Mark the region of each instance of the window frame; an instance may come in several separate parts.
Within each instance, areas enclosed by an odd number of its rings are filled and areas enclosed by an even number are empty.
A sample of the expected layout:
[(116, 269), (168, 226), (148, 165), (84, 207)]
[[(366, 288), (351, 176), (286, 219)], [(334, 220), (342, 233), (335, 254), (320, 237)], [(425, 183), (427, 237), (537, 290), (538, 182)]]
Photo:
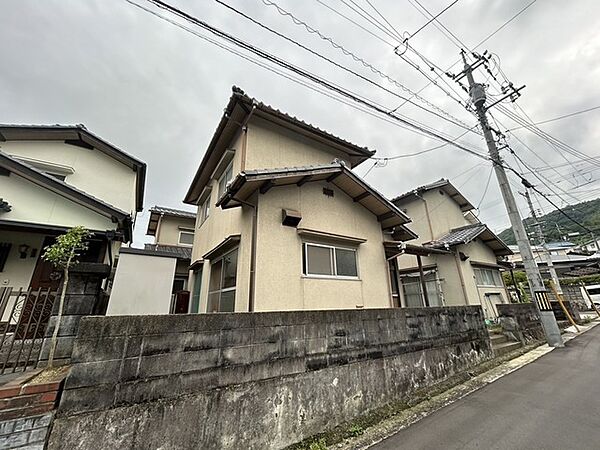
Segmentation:
[[(487, 267), (474, 267), (474, 272), (476, 284), (477, 287), (490, 288), (500, 288), (505, 287), (499, 270)], [(494, 284), (485, 284), (487, 276), (482, 275), (484, 271), (488, 271)], [(494, 272), (498, 273), (497, 274), (497, 281)], [(480, 279), (484, 282), (480, 284), (479, 279)], [(480, 274), (478, 277), (478, 273)]]
[[(227, 189), (227, 185), (233, 178), (233, 159), (226, 167), (221, 175), (218, 180), (218, 187), (217, 185), (218, 196), (217, 200), (221, 198)], [(226, 178), (229, 172), (229, 179)], [(224, 184), (222, 185), (223, 180)]]
[[(190, 229), (181, 229), (179, 230), (178, 241), (178, 245), (189, 246), (193, 246), (195, 233), (194, 234), (194, 230)], [(181, 242), (181, 238), (182, 234), (191, 234), (192, 236), (192, 243), (187, 243)]]
[[(239, 261), (239, 245), (216, 258), (210, 261), (210, 272), (208, 282), (206, 313), (228, 313), (231, 311), (209, 311), (211, 294), (219, 293), (219, 310), (221, 306), (221, 297), (223, 293), (234, 291), (233, 312), (235, 312), (236, 291), (237, 287), (237, 280)], [(231, 287), (223, 288), (225, 274), (224, 265), (224, 259), (233, 252), (237, 252), (236, 258), (235, 279), (235, 285)], [(211, 281), (213, 266), (219, 262), (221, 260), (220, 288), (216, 290), (211, 290), (210, 281)]]
[[(360, 280), (360, 270), (358, 252), (358, 248), (354, 247), (335, 245), (337, 244), (326, 244), (308, 241), (302, 241), (302, 277), (305, 278), (331, 279), (354, 280)], [(329, 248), (331, 257), (330, 262), (332, 275), (316, 274), (312, 274), (308, 273), (308, 256), (307, 247), (309, 246)], [(357, 276), (337, 275), (337, 260), (336, 249), (352, 251), (355, 256), (356, 272)]]
[(199, 213), (200, 222), (198, 227), (199, 229), (206, 220), (207, 220), (210, 215), (210, 209), (211, 193), (209, 193), (205, 200), (201, 203), (200, 208), (200, 215)]

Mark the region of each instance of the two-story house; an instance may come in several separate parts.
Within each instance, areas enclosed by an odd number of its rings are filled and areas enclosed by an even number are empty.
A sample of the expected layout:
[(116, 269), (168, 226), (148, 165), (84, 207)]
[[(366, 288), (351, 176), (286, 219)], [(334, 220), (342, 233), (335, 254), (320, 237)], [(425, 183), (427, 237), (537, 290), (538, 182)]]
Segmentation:
[(58, 284), (57, 276), (40, 257), (45, 246), (53, 242), (55, 236), (74, 226), (82, 225), (93, 232), (89, 250), (81, 259), (97, 262), (111, 262), (122, 243), (130, 241), (137, 212), (142, 211), (146, 168), (145, 164), (87, 130), (83, 125), (67, 126), (0, 125), (0, 194), (4, 205), (0, 210), (0, 286), (39, 288)]
[(137, 212), (141, 211), (143, 206), (146, 165), (88, 130), (82, 125), (68, 126), (0, 125), (0, 314), (3, 321), (16, 320), (12, 310), (21, 296), (31, 298), (38, 289), (56, 290), (60, 286), (62, 273), (41, 258), (45, 247), (53, 243), (58, 235), (75, 226), (84, 226), (92, 232), (88, 249), (78, 260), (112, 264), (118, 253), (122, 243), (130, 242)]
[(399, 291), (402, 306), (443, 306), (480, 304), (488, 317), (496, 317), (496, 309), (494, 305), (498, 303), (508, 303), (509, 298), (500, 273), (499, 258), (512, 254), (511, 250), (484, 224), (480, 222), (472, 212), (475, 208), (448, 180), (442, 179), (436, 182), (419, 187), (392, 200), (394, 204), (413, 219), (414, 223), (412, 227), (419, 237), (415, 242), (419, 243), (424, 250), (422, 254), (411, 255), (405, 254), (398, 256), (396, 260)]
[(197, 171), (184, 201), (198, 206), (197, 224), (192, 255), (192, 310), (202, 312), (388, 307), (393, 306), (392, 291), (384, 244), (386, 232), (395, 230), (396, 239), (405, 240), (417, 237), (405, 225), (411, 220), (398, 208), (354, 173), (352, 169), (372, 156), (374, 152), (340, 138), (251, 98), (235, 87), (233, 93)]

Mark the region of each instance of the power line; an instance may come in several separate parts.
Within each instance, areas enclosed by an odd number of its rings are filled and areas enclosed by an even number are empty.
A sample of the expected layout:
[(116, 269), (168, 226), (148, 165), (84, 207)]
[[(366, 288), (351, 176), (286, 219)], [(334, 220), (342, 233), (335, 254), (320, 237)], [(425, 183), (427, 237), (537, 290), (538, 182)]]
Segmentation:
[(473, 127), (464, 126), (464, 124), (457, 120), (447, 118), (448, 114), (442, 115), (434, 111), (432, 111), (385, 87), (337, 62), (321, 54), (280, 32), (273, 29), (234, 7), (220, 0), (214, 0), (219, 4), (227, 8), (231, 11), (241, 16), (264, 29), (290, 42), (306, 51), (335, 66), (376, 87), (403, 100), (408, 101), (415, 106), (425, 111), (462, 128), (469, 130)]
[[(436, 111), (464, 125), (468, 126), (467, 124), (434, 104), (407, 87), (362, 58), (335, 41), (330, 37), (325, 35), (315, 28), (288, 11), (281, 7), (276, 3), (269, 0), (261, 0), (267, 6), (274, 7), (280, 15), (290, 18), (295, 25), (301, 26), (309, 33), (314, 34), (331, 45), (335, 49), (340, 51), (346, 56), (350, 57), (356, 62), (361, 64), (382, 78), (396, 86), (405, 92), (411, 94), (410, 98), (405, 100), (404, 104), (415, 98)], [(331, 9), (329, 5), (323, 5)], [(396, 112), (395, 109), (390, 112)], [(392, 47), (394, 46), (388, 43)]]
[[(413, 121), (403, 118), (391, 113), (385, 108), (361, 97), (298, 67), (264, 51), (211, 25), (160, 0), (145, 0), (150, 3), (174, 14), (208, 31), (213, 34), (266, 60), (299, 75), (324, 88), (376, 112), (383, 115), (387, 116), (421, 134), (434, 138), (451, 145), (477, 157), (488, 160), (487, 156), (470, 149), (463, 145), (459, 144), (435, 131)], [(139, 7), (136, 3), (130, 0), (125, 0), (130, 3)]]
[(491, 179), (493, 172), (493, 165), (490, 169), (486, 184), (484, 190), (484, 191), (478, 204), (476, 208), (478, 210), (484, 200), (489, 188)]
[(411, 39), (422, 30), (425, 28), (439, 17), (445, 12), (457, 3), (460, 0), (455, 0), (447, 6), (429, 20), (417, 30), (408, 37), (407, 39)]
[[(546, 120), (538, 122), (531, 123), (531, 125), (539, 125), (556, 121), (575, 116), (581, 114), (589, 112), (595, 110), (600, 109), (600, 105), (578, 111)], [(509, 131), (513, 131), (518, 129), (527, 128), (523, 125), (506, 130)]]

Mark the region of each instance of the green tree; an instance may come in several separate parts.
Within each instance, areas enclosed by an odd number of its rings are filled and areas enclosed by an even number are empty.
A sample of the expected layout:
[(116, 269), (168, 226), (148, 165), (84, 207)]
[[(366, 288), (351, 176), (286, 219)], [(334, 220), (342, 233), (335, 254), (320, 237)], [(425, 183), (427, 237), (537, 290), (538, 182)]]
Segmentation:
[(63, 271), (63, 280), (57, 318), (51, 341), (48, 360), (48, 367), (52, 367), (57, 343), (59, 328), (63, 312), (64, 302), (69, 279), (69, 272), (72, 267), (78, 263), (77, 257), (88, 248), (88, 244), (87, 240), (91, 233), (85, 228), (81, 226), (76, 226), (62, 235), (58, 236), (55, 243), (45, 248), (42, 258), (51, 263), (54, 267)]

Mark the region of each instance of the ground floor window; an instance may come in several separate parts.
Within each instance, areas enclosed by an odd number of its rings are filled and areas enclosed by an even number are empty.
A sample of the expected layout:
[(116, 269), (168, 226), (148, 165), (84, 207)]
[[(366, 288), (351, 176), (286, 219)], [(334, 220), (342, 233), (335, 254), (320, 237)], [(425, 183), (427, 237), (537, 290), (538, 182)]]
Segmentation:
[[(418, 273), (407, 274), (401, 275), (401, 282), (406, 305), (408, 307), (420, 307), (424, 306), (424, 301), (421, 281)], [(424, 273), (425, 282), (429, 306), (442, 306), (442, 295), (436, 270), (430, 270)]]
[(358, 278), (357, 250), (354, 248), (340, 247), (336, 246), (312, 243), (303, 243), (303, 274), (309, 276), (343, 278)]
[(200, 297), (201, 289), (202, 271), (202, 267), (201, 267), (193, 272), (193, 286), (192, 299), (190, 313), (198, 313), (199, 311)]
[(236, 279), (237, 273), (238, 250), (237, 248), (211, 262), (211, 269), (210, 274), (207, 312), (233, 312), (235, 308)]
[(487, 286), (504, 287), (503, 282), (500, 273), (498, 269), (490, 268), (474, 268), (474, 270), (477, 286)]

